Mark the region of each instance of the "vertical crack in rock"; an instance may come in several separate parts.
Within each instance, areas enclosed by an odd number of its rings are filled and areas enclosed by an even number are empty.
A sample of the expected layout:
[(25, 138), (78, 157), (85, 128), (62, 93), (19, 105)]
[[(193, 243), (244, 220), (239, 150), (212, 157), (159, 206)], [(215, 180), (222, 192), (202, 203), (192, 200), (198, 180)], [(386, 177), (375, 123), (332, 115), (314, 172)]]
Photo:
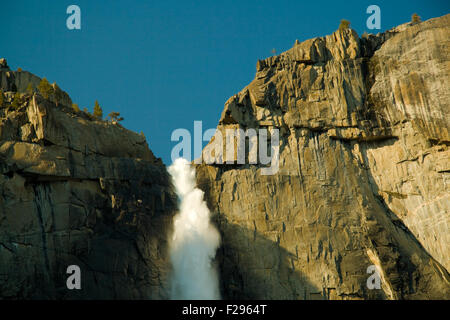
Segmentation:
[[(176, 198), (164, 165), (150, 150), (144, 137), (115, 124), (94, 119), (84, 112), (73, 110), (69, 96), (63, 95), (57, 106), (53, 98), (46, 99), (37, 93), (26, 93), (22, 83), (37, 86), (42, 79), (30, 73), (11, 71), (2, 59), (0, 90), (4, 92), (5, 103), (0, 110), (0, 240), (9, 250), (0, 249), (0, 297), (23, 299), (168, 299), (168, 265), (166, 230), (170, 230), (172, 218), (176, 208)], [(79, 265), (82, 276), (82, 290), (66, 290), (66, 270), (69, 265)], [(16, 92), (9, 91), (14, 83), (24, 103), (13, 109), (10, 105)], [(116, 199), (113, 207), (110, 199)]]
[(42, 205), (45, 205), (45, 196), (46, 194), (45, 190), (45, 186), (39, 185), (33, 185), (34, 195), (34, 202), (36, 211), (38, 218), (41, 236), (43, 254), (45, 263), (45, 267), (47, 272), (44, 276), (48, 280), (45, 282), (49, 282), (48, 278), (51, 273), (47, 244), (47, 232), (44, 223)]
[[(444, 298), (450, 295), (450, 277), (447, 270), (450, 262), (449, 234), (445, 229), (450, 223), (450, 206), (445, 176), (450, 164), (448, 107), (450, 102), (448, 62), (450, 46), (450, 14), (416, 24), (406, 23), (380, 34), (360, 37), (352, 30), (337, 31), (331, 35), (295, 43), (293, 47), (277, 56), (258, 61), (255, 79), (240, 92), (226, 101), (217, 130), (222, 132), (235, 128), (276, 128), (280, 130), (280, 168), (274, 176), (262, 176), (260, 165), (226, 166), (201, 164), (197, 166), (197, 184), (203, 188), (212, 212), (219, 212), (218, 223), (223, 239), (220, 260), (222, 283), (225, 298), (280, 299), (399, 299)], [(383, 276), (383, 290), (372, 290), (367, 287), (367, 268), (376, 264)], [(265, 203), (264, 213), (258, 208), (259, 203)], [(284, 183), (283, 177), (289, 177), (289, 183)]]

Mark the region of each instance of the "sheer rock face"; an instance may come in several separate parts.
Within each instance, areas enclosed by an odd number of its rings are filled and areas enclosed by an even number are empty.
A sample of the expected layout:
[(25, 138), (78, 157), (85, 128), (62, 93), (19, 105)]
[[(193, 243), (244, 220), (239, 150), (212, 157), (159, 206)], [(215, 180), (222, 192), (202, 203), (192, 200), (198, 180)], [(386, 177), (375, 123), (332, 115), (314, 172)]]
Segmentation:
[[(258, 62), (255, 80), (226, 102), (218, 127), (223, 132), (228, 128), (278, 128), (280, 132), (280, 165), (277, 174), (267, 176), (261, 175), (261, 165), (203, 164), (197, 166), (197, 182), (205, 192), (210, 208), (215, 212), (223, 243), (218, 255), (223, 293), (226, 298), (285, 299), (407, 299), (450, 298), (450, 240), (449, 236), (450, 214), (450, 159), (449, 142), (450, 88), (450, 14), (414, 25), (406, 24), (378, 35), (361, 38), (352, 30), (338, 31), (331, 35), (295, 44), (293, 48), (279, 55)], [(367, 283), (371, 264), (378, 268), (381, 279), (381, 289), (369, 289)]]
[[(145, 138), (120, 126), (102, 121), (90, 121), (61, 104), (57, 106), (37, 95), (22, 94), (22, 103), (16, 110), (9, 105), (7, 92), (4, 104), (0, 111), (0, 298), (74, 299), (132, 299), (167, 298), (166, 282), (168, 267), (166, 234), (176, 207), (176, 201), (164, 165), (149, 151)], [(68, 265), (78, 265), (81, 270), (81, 290), (67, 290), (66, 281), (69, 276), (66, 272)], [(1, 88), (8, 91), (6, 85)]]

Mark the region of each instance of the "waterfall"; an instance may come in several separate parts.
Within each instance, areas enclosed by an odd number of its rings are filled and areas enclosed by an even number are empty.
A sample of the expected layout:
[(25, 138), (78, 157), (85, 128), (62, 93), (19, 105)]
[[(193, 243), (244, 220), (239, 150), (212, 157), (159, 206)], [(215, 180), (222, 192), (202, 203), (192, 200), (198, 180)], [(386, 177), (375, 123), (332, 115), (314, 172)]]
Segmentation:
[(220, 299), (217, 271), (212, 263), (220, 243), (220, 236), (217, 230), (210, 222), (210, 212), (203, 198), (203, 192), (196, 187), (195, 170), (188, 161), (179, 157), (168, 169), (180, 201), (179, 212), (174, 218), (174, 227), (169, 247), (172, 266), (171, 285), (171, 299)]

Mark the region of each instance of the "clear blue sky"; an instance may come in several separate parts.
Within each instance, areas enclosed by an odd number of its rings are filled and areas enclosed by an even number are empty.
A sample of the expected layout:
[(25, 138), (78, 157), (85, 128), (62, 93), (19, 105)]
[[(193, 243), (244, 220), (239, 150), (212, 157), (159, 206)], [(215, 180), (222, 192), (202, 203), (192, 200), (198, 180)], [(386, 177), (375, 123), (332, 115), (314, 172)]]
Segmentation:
[[(106, 114), (113, 110), (118, 111), (125, 117), (124, 126), (137, 132), (143, 131), (153, 152), (170, 165), (170, 152), (175, 143), (170, 141), (171, 132), (178, 127), (193, 131), (193, 120), (202, 120), (204, 129), (216, 126), (225, 101), (254, 79), (256, 60), (270, 56), (273, 47), (279, 53), (292, 47), (296, 39), (303, 40), (332, 33), (338, 28), (339, 21), (344, 18), (351, 21), (351, 27), (361, 34), (366, 30), (366, 7), (376, 3), (381, 9), (381, 31), (410, 20), (411, 14), (417, 12), (424, 20), (449, 13), (450, 1), (298, 1), (244, 1), (152, 1), (48, 0), (34, 1), (24, 0), (16, 1), (8, 0), (0, 5), (0, 57), (5, 57), (13, 69), (20, 67), (60, 85), (81, 108), (87, 107), (91, 110), (96, 99), (100, 102)], [(71, 3), (81, 7), (81, 30), (70, 31), (66, 27), (66, 9)]]

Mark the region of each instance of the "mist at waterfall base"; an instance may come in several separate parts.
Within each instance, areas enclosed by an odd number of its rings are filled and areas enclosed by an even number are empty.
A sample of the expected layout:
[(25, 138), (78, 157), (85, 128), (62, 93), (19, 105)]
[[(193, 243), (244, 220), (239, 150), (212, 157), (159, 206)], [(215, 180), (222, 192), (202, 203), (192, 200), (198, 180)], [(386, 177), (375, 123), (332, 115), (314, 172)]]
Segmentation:
[(178, 214), (174, 217), (173, 234), (170, 240), (170, 257), (172, 265), (171, 284), (171, 298), (183, 300), (213, 300), (220, 299), (218, 276), (217, 270), (212, 263), (220, 243), (220, 236), (217, 230), (210, 222), (210, 212), (203, 198), (203, 192), (196, 187), (195, 170), (188, 161), (178, 157), (168, 169), (180, 201)]

